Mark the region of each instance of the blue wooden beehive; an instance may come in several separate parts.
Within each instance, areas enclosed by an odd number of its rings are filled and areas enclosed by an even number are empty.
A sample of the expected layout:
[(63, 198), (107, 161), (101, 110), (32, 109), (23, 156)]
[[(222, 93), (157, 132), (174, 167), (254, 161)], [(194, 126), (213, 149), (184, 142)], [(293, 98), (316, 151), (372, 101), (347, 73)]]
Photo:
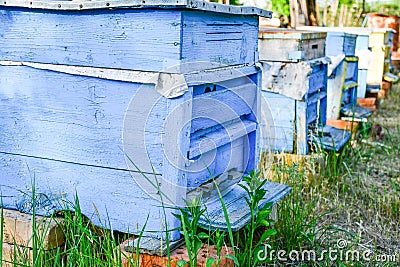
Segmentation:
[[(145, 235), (162, 237), (167, 229), (173, 229), (180, 224), (172, 214), (177, 211), (168, 208), (182, 205), (185, 198), (201, 195), (208, 200), (209, 213), (214, 217), (210, 226), (224, 228), (221, 205), (211, 199), (216, 196), (209, 182), (215, 176), (222, 190), (234, 230), (245, 225), (250, 216), (243, 208), (243, 192), (235, 185), (243, 174), (257, 166), (258, 122), (260, 72), (256, 67), (257, 53), (258, 16), (271, 16), (270, 12), (248, 7), (233, 7), (198, 1), (91, 1), (85, 2), (63, 1), (14, 1), (0, 2), (0, 97), (2, 118), (0, 122), (0, 188), (4, 207), (29, 212), (33, 212), (33, 203), (38, 214), (47, 215), (64, 208), (72, 209), (76, 193), (79, 198), (81, 209), (95, 224), (124, 232), (139, 233), (147, 222)], [(286, 186), (269, 183), (267, 201), (277, 201), (290, 190)], [(172, 241), (180, 237), (176, 229), (170, 233)], [(167, 207), (164, 213), (160, 203), (161, 196)], [(201, 223), (207, 226), (208, 222), (203, 218)]]
[(356, 35), (356, 39), (355, 54), (359, 59), (358, 66), (358, 74), (357, 81), (358, 85), (357, 90), (357, 98), (365, 98), (366, 91), (367, 87), (367, 74), (372, 57), (372, 54), (370, 50), (369, 41), (369, 36), (372, 32), (372, 30), (363, 28), (355, 27), (347, 27), (342, 29), (347, 32)]
[(356, 44), (356, 35), (346, 32), (345, 28), (325, 27), (313, 27), (305, 26), (298, 29), (322, 32), (326, 32), (327, 35), (325, 51), (326, 55), (332, 58), (332, 63), (329, 71), (328, 72), (328, 89), (327, 118), (334, 120), (340, 118), (339, 117), (351, 119), (359, 119), (367, 117), (372, 114), (370, 110), (357, 105), (358, 70), (358, 57), (355, 56)]
[[(326, 125), (327, 89), (327, 63), (324, 57), (325, 40), (326, 34), (303, 31), (261, 29), (259, 35), (260, 51), (264, 50), (268, 52), (270, 47), (274, 47), (271, 53), (260, 53), (260, 60), (263, 66), (262, 107), (262, 137), (261, 150), (266, 151), (275, 151), (302, 154), (309, 154), (310, 144), (321, 146), (326, 149), (339, 151), (349, 139), (349, 133)], [(294, 57), (297, 62), (293, 64)], [(282, 55), (280, 59), (276, 55)]]

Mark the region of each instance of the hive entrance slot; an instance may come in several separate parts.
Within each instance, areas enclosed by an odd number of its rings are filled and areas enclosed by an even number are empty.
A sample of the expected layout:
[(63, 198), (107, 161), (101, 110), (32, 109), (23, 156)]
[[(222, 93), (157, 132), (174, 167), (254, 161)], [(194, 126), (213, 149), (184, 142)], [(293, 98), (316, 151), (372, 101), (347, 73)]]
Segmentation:
[(243, 174), (242, 172), (239, 172), (234, 168), (220, 175), (215, 178), (204, 183), (195, 189), (188, 192), (186, 197), (187, 201), (191, 202), (194, 198), (198, 199), (201, 198), (204, 202), (208, 201), (212, 201), (219, 200), (219, 195), (217, 190), (217, 186), (222, 196), (226, 195), (232, 188), (235, 185), (240, 181)]
[(215, 85), (206, 86), (205, 91), (204, 89), (204, 93), (215, 92), (217, 90), (217, 86), (214, 84)]

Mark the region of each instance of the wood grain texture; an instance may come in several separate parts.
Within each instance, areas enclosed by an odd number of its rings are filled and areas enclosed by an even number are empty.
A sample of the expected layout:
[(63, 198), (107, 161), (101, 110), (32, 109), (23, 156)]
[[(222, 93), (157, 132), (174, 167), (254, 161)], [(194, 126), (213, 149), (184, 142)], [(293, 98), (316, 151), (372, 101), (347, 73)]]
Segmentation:
[(178, 64), (180, 57), (180, 40), (181, 16), (180, 12), (165, 10), (115, 10), (111, 12), (106, 10), (66, 12), (43, 12), (39, 10), (25, 10), (10, 8), (3, 8), (0, 12), (0, 31), (2, 35), (0, 41), (1, 50), (0, 57), (4, 60), (22, 61), (85, 66), (89, 66), (156, 71)]
[[(311, 66), (312, 71), (309, 75), (304, 77), (305, 81), (298, 84), (307, 84), (307, 90), (303, 100), (299, 100), (283, 95), (263, 90), (262, 93), (264, 104), (262, 108), (262, 119), (261, 123), (262, 131), (262, 150), (266, 151), (270, 150), (274, 151), (295, 153), (302, 154), (307, 154), (310, 138), (309, 128), (313, 128), (317, 125), (324, 125), (326, 120), (327, 84), (327, 65), (322, 63), (313, 64), (309, 61), (305, 61)], [(276, 79), (276, 83), (281, 83), (277, 86), (283, 86), (286, 82), (284, 79), (280, 80)], [(296, 90), (298, 85), (293, 87), (287, 89)], [(301, 64), (299, 63), (286, 63), (289, 64)]]
[(349, 34), (345, 33), (343, 47), (343, 51), (346, 56), (353, 56), (355, 55), (356, 43), (356, 35), (352, 34)]
[[(249, 212), (249, 208), (246, 202), (245, 197), (246, 193), (242, 188), (237, 185), (224, 197), (224, 201), (232, 230), (237, 231), (249, 223), (251, 217)], [(208, 214), (211, 221), (211, 226), (204, 218), (200, 218), (199, 225), (209, 227), (212, 229), (220, 229), (224, 231), (227, 231), (226, 221), (220, 201), (215, 201), (205, 205), (210, 212)], [(259, 207), (264, 207), (268, 202), (273, 202), (273, 205), (277, 203), (292, 190), (286, 185), (268, 182), (263, 186), (267, 193), (259, 204)]]
[[(220, 90), (208, 93), (200, 93), (193, 98), (194, 87), (189, 85), (189, 91), (180, 97), (168, 99), (159, 94), (152, 85), (118, 81), (68, 74), (22, 66), (0, 66), (0, 111), (3, 115), (0, 125), (2, 134), (0, 138), (0, 187), (5, 207), (28, 213), (32, 211), (31, 189), (34, 176), (37, 193), (37, 212), (41, 215), (48, 215), (57, 210), (72, 209), (76, 193), (79, 198), (82, 212), (97, 225), (124, 232), (138, 233), (144, 224), (148, 213), (150, 217), (146, 230), (156, 232), (145, 234), (161, 237), (166, 226), (170, 229), (180, 225), (168, 210), (165, 219), (160, 208), (160, 193), (157, 186), (174, 205), (182, 205), (188, 188), (195, 187), (217, 175), (232, 169), (244, 172), (253, 168), (257, 165), (255, 154), (257, 143), (257, 126), (255, 113), (258, 109), (257, 92), (259, 84), (251, 84), (260, 74), (255, 72), (255, 77), (237, 78), (233, 74), (230, 80), (220, 81)], [(197, 151), (190, 160), (190, 149), (195, 136), (200, 137), (199, 129), (204, 129), (207, 136), (214, 140), (219, 148), (215, 150)], [(193, 114), (214, 118), (219, 123), (211, 125), (201, 125), (192, 133)], [(232, 118), (244, 123), (244, 127), (217, 132), (218, 124), (230, 125)], [(234, 117), (224, 117), (225, 113), (215, 112), (218, 108), (215, 103), (232, 108)], [(211, 176), (202, 160), (210, 156)], [(179, 239), (179, 231), (171, 231), (170, 239)], [(196, 98), (203, 98), (202, 106), (195, 106)], [(146, 177), (136, 172), (136, 165)]]
[(346, 130), (342, 130), (326, 125), (325, 127), (321, 129), (322, 134), (321, 135), (319, 139), (319, 143), (322, 147), (323, 149), (330, 150), (337, 152), (339, 152), (348, 142), (351, 136), (350, 132)]
[[(82, 212), (95, 224), (101, 227), (138, 234), (144, 225), (146, 215), (150, 215), (146, 230), (162, 231), (160, 222), (163, 216), (159, 208), (160, 202), (154, 199), (141, 189), (129, 172), (80, 165), (49, 160), (38, 159), (27, 157), (1, 154), (0, 163), (0, 175), (1, 179), (0, 188), (2, 193), (3, 207), (11, 209), (17, 209), (23, 213), (32, 213), (32, 191), (33, 177), (35, 177), (36, 193), (36, 211), (38, 215), (49, 215), (58, 210), (72, 209), (75, 202), (75, 196), (78, 195)], [(161, 237), (162, 233), (152, 233), (152, 234)], [(167, 218), (172, 217), (168, 210)]]
[[(8, 67), (0, 65), (0, 94), (2, 119), (0, 123), (2, 134), (0, 145), (0, 150), (5, 152), (46, 158), (104, 167), (126, 169), (123, 158), (122, 147), (122, 134), (124, 115), (130, 100), (139, 88), (141, 84), (119, 82), (38, 70), (32, 68), (14, 66)], [(102, 153), (97, 153), (101, 146)]]
[(295, 109), (295, 100), (285, 96), (276, 93), (265, 91), (261, 92), (263, 99), (261, 109), (262, 116), (260, 125), (262, 133), (261, 147), (262, 151), (276, 151), (293, 152), (294, 140), (294, 135), (295, 127), (294, 129)]
[[(258, 29), (258, 16), (236, 16), (224, 14), (218, 14), (218, 16), (209, 12), (195, 11), (182, 11), (182, 38), (181, 55), (182, 63), (199, 62), (211, 62), (218, 66), (237, 65), (257, 62), (256, 58)], [(189, 64), (183, 67), (185, 71), (191, 71), (193, 67)]]
[(358, 58), (356, 57), (347, 57), (345, 58), (346, 64), (346, 69), (345, 78), (345, 82), (351, 82), (349, 81), (356, 83), (358, 82)]
[(194, 97), (193, 102), (193, 117), (191, 133), (204, 129), (209, 128), (222, 123), (235, 120), (242, 116), (251, 114), (256, 106), (256, 86), (253, 84), (244, 84), (244, 85), (233, 88), (211, 92)]
[(341, 103), (343, 87), (343, 76), (345, 72), (344, 64), (345, 64), (343, 60), (336, 69), (334, 75), (328, 78), (327, 87), (327, 119), (331, 119), (335, 120), (339, 118)]
[(161, 10), (144, 9), (116, 10), (99, 10), (44, 12), (39, 10), (29, 11), (10, 7), (1, 9), (0, 16), (1, 47), (0, 56), (2, 60), (7, 60), (85, 66), (90, 66), (151, 71), (161, 71), (169, 68), (170, 72), (190, 71), (209, 68), (208, 64), (189, 64), (195, 62), (214, 63), (214, 67), (256, 63), (255, 55), (257, 48), (258, 19), (256, 15), (243, 16), (201, 11), (186, 11), (169, 9)]
[(259, 35), (259, 42), (260, 60), (268, 61), (291, 62), (296, 62), (310, 60), (323, 57), (325, 56), (325, 50), (326, 34), (322, 33), (314, 33), (310, 32), (276, 29), (261, 29)]
[[(258, 17), (254, 15), (239, 15), (175, 9), (134, 9), (59, 11), (5, 7), (0, 12), (0, 60), (4, 60), (128, 70), (180, 72), (199, 71), (185, 76), (187, 88), (182, 96), (167, 98), (157, 92), (152, 84), (84, 76), (85, 74), (70, 74), (24, 66), (0, 66), (0, 112), (2, 116), (0, 123), (0, 189), (5, 207), (28, 213), (32, 212), (32, 197), (36, 198), (37, 214), (48, 215), (60, 209), (74, 209), (75, 196), (79, 197), (81, 211), (96, 225), (115, 230), (137, 234), (141, 231), (149, 214), (145, 235), (165, 238), (164, 229), (176, 229), (180, 222), (172, 215), (173, 209), (167, 209), (165, 217), (160, 206), (160, 199), (174, 206), (183, 205), (187, 190), (229, 170), (248, 171), (258, 166), (256, 152), (258, 144), (257, 114), (259, 109), (258, 92), (261, 80), (260, 74), (253, 65), (257, 60)], [(190, 136), (205, 130), (207, 136), (215, 141), (218, 148), (195, 151), (196, 138)], [(245, 128), (217, 132), (219, 125), (229, 125), (235, 120), (245, 123)], [(196, 86), (205, 89), (208, 84), (218, 84), (215, 92), (197, 92)], [(246, 64), (251, 66), (214, 70), (219, 66)], [(171, 241), (179, 238), (180, 232), (176, 230), (169, 233)], [(33, 185), (38, 192), (31, 197)], [(211, 158), (208, 167), (203, 158)]]

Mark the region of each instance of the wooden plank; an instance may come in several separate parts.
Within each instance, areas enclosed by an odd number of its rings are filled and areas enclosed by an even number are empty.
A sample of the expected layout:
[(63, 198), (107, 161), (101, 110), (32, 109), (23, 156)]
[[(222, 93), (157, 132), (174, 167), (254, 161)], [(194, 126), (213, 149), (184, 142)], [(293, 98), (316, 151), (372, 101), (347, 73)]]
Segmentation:
[(307, 114), (307, 103), (299, 101), (296, 101), (296, 115), (295, 120), (296, 126), (296, 130), (295, 134), (296, 138), (295, 144), (296, 152), (297, 154), (301, 154), (303, 155), (308, 154), (308, 139), (309, 141), (308, 134), (308, 120), (307, 116), (304, 115)]
[(261, 114), (260, 129), (261, 127), (261, 147), (262, 151), (279, 151), (281, 150), (291, 152), (293, 151), (295, 124), (295, 100), (291, 98), (275, 93), (266, 91), (262, 91)]
[(319, 58), (325, 56), (324, 52), (326, 33), (317, 33), (313, 32), (278, 29), (269, 29), (265, 28), (260, 30), (259, 35), (259, 42), (260, 60), (269, 61), (291, 62), (295, 62)]
[(344, 62), (342, 61), (337, 68), (336, 67), (335, 73), (333, 76), (329, 77), (327, 87), (327, 119), (338, 119), (339, 117), (342, 98), (343, 82), (343, 77), (345, 69), (344, 66)]
[[(237, 231), (246, 225), (250, 220), (251, 214), (245, 199), (246, 193), (242, 188), (237, 185), (223, 198), (226, 207), (232, 231)], [(223, 231), (227, 231), (226, 222), (220, 201), (214, 201), (206, 204), (210, 221), (202, 217), (199, 221), (199, 224), (207, 229), (219, 229)], [(268, 182), (263, 187), (267, 192), (263, 199), (259, 202), (259, 207), (265, 206), (266, 203), (270, 202), (277, 203), (291, 191), (291, 188), (286, 185)]]
[[(144, 234), (146, 236), (154, 236), (160, 238), (164, 235), (160, 223), (164, 218), (160, 205), (158, 191), (141, 175), (136, 173), (77, 165), (38, 159), (0, 154), (0, 189), (2, 193), (3, 207), (10, 209), (17, 209), (24, 213), (32, 213), (32, 179), (35, 175), (36, 199), (36, 214), (48, 216), (59, 210), (74, 209), (75, 197), (78, 196), (82, 213), (90, 219), (92, 223), (100, 227), (128, 233), (136, 234), (140, 233), (149, 214), (149, 219)], [(173, 219), (172, 210), (166, 209), (167, 220)], [(153, 175), (147, 175), (148, 178), (154, 179)], [(132, 192), (135, 192), (133, 197)]]
[[(196, 159), (188, 168), (187, 183), (188, 190), (191, 190), (212, 179), (222, 174), (232, 170), (239, 172), (244, 173), (249, 162), (249, 154), (245, 153), (245, 147), (250, 145), (249, 137), (244, 136), (240, 138), (201, 155), (201, 158)], [(212, 174), (209, 173), (212, 169)]]
[(43, 12), (39, 10), (27, 10), (12, 8), (4, 8), (0, 14), (0, 32), (2, 32), (0, 57), (4, 60), (22, 61), (84, 66), (92, 66), (113, 68), (158, 71), (179, 64), (180, 54), (180, 44), (181, 12), (169, 10), (130, 10), (118, 9), (111, 12), (107, 10), (102, 10)]
[(367, 82), (367, 73), (368, 71), (364, 69), (359, 69), (358, 71), (358, 75), (357, 80), (358, 78), (357, 98), (361, 98), (361, 99), (365, 97), (366, 95), (367, 85), (366, 80)]
[[(64, 234), (62, 228), (63, 221), (61, 219), (53, 218), (49, 218), (37, 215), (35, 223), (33, 220), (33, 216), (13, 210), (5, 209), (1, 210), (0, 218), (3, 223), (3, 243), (5, 243), (32, 248), (33, 236), (36, 235), (37, 240), (41, 245), (41, 247), (45, 250), (53, 249), (62, 245), (64, 241)], [(34, 228), (36, 232), (33, 232)]]
[(29, 8), (46, 10), (46, 12), (57, 10), (67, 11), (74, 11), (106, 9), (114, 10), (115, 8), (132, 9), (177, 9), (209, 11), (217, 13), (235, 14), (244, 16), (249, 15), (256, 15), (268, 18), (272, 18), (272, 12), (265, 10), (249, 6), (243, 7), (224, 5), (219, 5), (215, 3), (204, 2), (195, 0), (188, 2), (184, 0), (149, 0), (144, 3), (140, 0), (116, 0), (111, 3), (107, 1), (101, 0), (95, 2), (89, 1), (73, 2), (75, 1), (66, 1), (61, 4), (50, 1), (46, 2), (35, 0), (28, 2), (16, 0), (11, 0), (5, 3), (0, 3), (0, 6)]
[(343, 117), (349, 118), (350, 120), (355, 119), (360, 119), (369, 117), (372, 115), (372, 111), (370, 109), (357, 105), (353, 104), (349, 104), (341, 107), (341, 112), (342, 118), (343, 120)]
[[(127, 169), (124, 157), (122, 137), (125, 116), (132, 120), (127, 125), (136, 126), (140, 121), (147, 122), (140, 131), (144, 130), (150, 136), (140, 135), (130, 135), (135, 143), (152, 146), (160, 144), (161, 136), (156, 134), (154, 129), (160, 127), (164, 122), (165, 113), (163, 107), (165, 103), (157, 92), (152, 88), (141, 88), (141, 84), (112, 81), (40, 70), (22, 66), (0, 66), (1, 76), (0, 98), (4, 104), (0, 107), (3, 118), (0, 123), (3, 133), (0, 145), (0, 151), (11, 153), (102, 167), (122, 169)], [(142, 108), (134, 116), (130, 117), (129, 103), (139, 89), (146, 91), (145, 96), (141, 95)], [(146, 157), (137, 163), (142, 167), (142, 171), (153, 172)], [(160, 164), (159, 152), (155, 153), (151, 151), (153, 164)], [(125, 143), (128, 148), (130, 143), (126, 137)], [(138, 142), (135, 137), (139, 138), (144, 142)], [(151, 118), (146, 121), (143, 116)], [(100, 146), (102, 153), (98, 153)]]
[(300, 100), (304, 99), (309, 90), (308, 86), (309, 84), (309, 76), (312, 71), (312, 69), (307, 62), (302, 61), (297, 63), (271, 62), (262, 62), (263, 76), (263, 90), (278, 93), (294, 99)]
[(261, 144), (262, 144), (262, 151), (283, 152), (293, 153), (294, 142), (294, 138), (295, 134), (294, 131), (294, 127), (285, 127), (275, 126), (273, 130), (273, 136), (263, 136)]
[(316, 72), (312, 72), (309, 77), (309, 89), (308, 93), (309, 95), (314, 93), (318, 91), (319, 90), (326, 91), (327, 76), (326, 69), (325, 67), (323, 70)]
[(333, 127), (329, 126), (325, 126), (324, 128), (320, 129), (320, 136), (316, 139), (314, 139), (314, 143), (318, 144), (320, 147), (326, 150), (330, 150), (332, 151), (339, 152), (349, 140), (351, 136), (351, 135), (348, 131), (344, 130), (337, 129)]
[(247, 134), (256, 130), (256, 123), (248, 120), (240, 121), (224, 126), (222, 126), (220, 130), (214, 131), (207, 134), (205, 133), (196, 133), (196, 135), (191, 137), (191, 146), (189, 152), (189, 160), (200, 155), (207, 152), (231, 142)]
[(301, 46), (302, 46), (306, 56), (305, 57), (306, 60), (310, 60), (324, 57), (325, 55), (325, 50), (324, 50), (326, 42), (326, 38), (322, 38), (324, 39), (310, 40), (305, 40), (301, 42)]
[(225, 14), (220, 14), (216, 15), (211, 13), (192, 11), (183, 11), (182, 16), (182, 26), (183, 24), (182, 34), (181, 57), (184, 71), (189, 71), (193, 70), (193, 66), (185, 63), (200, 62), (211, 62), (215, 67), (253, 63), (257, 61), (256, 54), (258, 30), (258, 16), (236, 16)]
[(250, 114), (253, 112), (253, 108), (256, 104), (256, 86), (253, 84), (243, 84), (237, 87), (218, 91), (206, 93), (193, 98), (193, 116), (191, 133), (193, 133), (198, 130), (210, 128), (216, 125), (231, 121), (236, 119), (243, 115)]
[[(166, 122), (163, 126), (165, 133), (163, 137), (163, 163), (164, 173), (162, 179), (159, 180), (160, 184), (160, 191), (164, 193), (162, 200), (167, 206), (182, 207), (185, 205), (184, 200), (186, 198), (188, 178), (190, 171), (187, 167), (189, 164), (187, 156), (190, 145), (190, 134), (192, 114), (191, 111), (193, 108), (192, 106), (193, 88), (190, 88), (189, 92), (181, 97), (168, 102), (167, 111), (168, 116)], [(180, 222), (171, 214), (177, 211), (169, 208), (167, 212), (168, 217), (163, 219), (158, 222), (162, 229), (176, 229), (180, 226)], [(171, 240), (176, 240), (180, 238), (180, 232), (175, 230), (169, 233)], [(159, 212), (163, 212), (162, 209), (158, 208)], [(206, 166), (202, 166), (204, 170)]]
[(377, 86), (381, 87), (382, 85), (382, 79), (384, 72), (384, 68), (386, 49), (388, 52), (391, 48), (383, 46), (379, 47), (372, 47), (372, 59), (370, 65), (368, 69), (367, 78), (367, 85)]

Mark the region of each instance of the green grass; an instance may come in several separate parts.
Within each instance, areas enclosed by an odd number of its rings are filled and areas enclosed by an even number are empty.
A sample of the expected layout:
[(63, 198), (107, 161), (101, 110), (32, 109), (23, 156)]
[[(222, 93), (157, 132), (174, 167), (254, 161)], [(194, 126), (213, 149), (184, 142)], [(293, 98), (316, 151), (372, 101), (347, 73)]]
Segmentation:
[[(247, 181), (248, 203), (250, 210), (255, 216), (246, 228), (236, 233), (231, 232), (225, 233), (198, 228), (196, 221), (198, 216), (207, 214), (198, 203), (188, 203), (187, 207), (177, 211), (183, 226), (181, 230), (190, 251), (189, 265), (194, 267), (201, 242), (216, 246), (219, 253), (217, 258), (208, 260), (207, 267), (214, 263), (218, 265), (221, 260), (221, 250), (226, 246), (233, 246), (235, 256), (230, 256), (240, 267), (253, 266), (400, 266), (400, 143), (400, 93), (397, 86), (382, 106), (381, 110), (373, 116), (370, 124), (366, 124), (341, 154), (325, 153), (310, 158), (306, 163), (294, 164), (273, 164), (273, 175), (267, 178), (286, 183), (292, 187), (292, 193), (279, 203), (277, 221), (273, 224), (267, 216), (272, 210), (257, 210), (256, 203), (263, 192), (257, 191), (261, 181), (257, 180), (258, 174)], [(80, 211), (78, 198), (74, 204), (75, 213), (67, 211), (62, 213), (65, 243), (61, 248), (48, 251), (43, 250), (44, 237), (36, 234), (32, 237), (31, 260), (27, 255), (27, 250), (21, 249), (15, 251), (12, 266), (122, 266), (123, 255), (119, 246), (121, 242), (133, 236), (95, 227)], [(348, 241), (343, 251), (351, 250), (363, 252), (369, 250), (378, 255), (398, 255), (397, 262), (380, 262), (374, 259), (368, 260), (331, 260), (327, 257), (320, 260), (279, 260), (276, 255), (266, 263), (256, 263), (255, 254), (266, 245), (269, 250), (297, 251), (314, 250), (319, 254), (328, 249), (337, 248), (337, 242), (341, 239)], [(379, 124), (385, 133), (379, 137), (374, 130), (374, 124)], [(138, 261), (132, 258), (129, 266), (138, 266)], [(32, 231), (37, 234), (39, 225), (34, 224)], [(4, 230), (1, 223), (0, 234)], [(193, 222), (189, 217), (196, 218)], [(0, 251), (0, 258), (4, 257)], [(227, 218), (228, 229), (230, 224)]]

